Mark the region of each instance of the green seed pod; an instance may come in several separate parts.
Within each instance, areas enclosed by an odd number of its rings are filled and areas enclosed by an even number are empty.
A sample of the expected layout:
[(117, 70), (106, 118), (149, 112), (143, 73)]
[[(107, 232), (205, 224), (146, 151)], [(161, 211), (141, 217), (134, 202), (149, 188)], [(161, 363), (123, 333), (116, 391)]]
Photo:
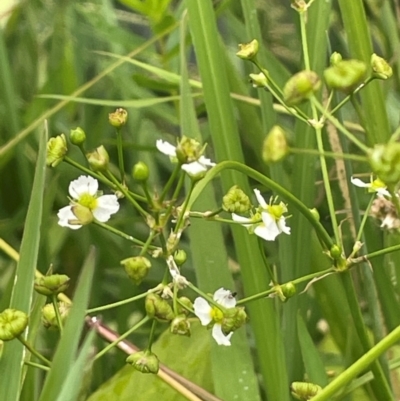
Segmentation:
[(236, 185), (231, 187), (227, 193), (223, 198), (222, 203), (222, 208), (226, 211), (230, 213), (237, 213), (242, 214), (248, 211), (252, 207), (249, 197)]
[[(46, 329), (59, 329), (59, 325), (57, 319), (53, 303), (50, 303), (45, 305), (42, 309), (42, 323)], [(57, 303), (61, 318), (62, 323), (64, 323), (69, 313), (71, 306), (69, 303), (63, 302), (61, 301)]]
[(175, 262), (177, 266), (181, 266), (185, 263), (187, 259), (187, 255), (185, 251), (183, 249), (179, 249), (175, 251), (173, 257)]
[(261, 72), (257, 74), (249, 74), (251, 84), (252, 84), (254, 88), (263, 88), (267, 87), (268, 83), (268, 79), (266, 75), (262, 72)]
[(76, 218), (76, 221), (69, 221), (68, 223), (72, 225), (86, 225), (92, 223), (94, 219), (94, 217), (90, 209), (87, 207), (80, 204), (76, 204), (71, 207), (71, 211), (72, 211)]
[[(188, 311), (191, 310), (193, 310), (193, 304), (191, 300), (188, 298), (183, 296), (179, 298), (178, 309), (178, 314), (180, 315), (185, 314), (183, 315), (188, 315), (191, 313)], [(189, 308), (189, 309), (187, 309), (181, 305), (181, 303)]]
[(320, 79), (317, 74), (313, 71), (307, 70), (303, 70), (292, 76), (286, 83), (283, 90), (284, 98), (285, 103), (290, 106), (296, 105), (306, 100), (312, 96), (320, 87), (321, 83)]
[(400, 143), (396, 142), (390, 142), (387, 144), (381, 144), (375, 145), (368, 155), (370, 165), (374, 173), (378, 176), (380, 180), (384, 182), (388, 187), (397, 185), (400, 180)]
[(50, 167), (55, 167), (62, 162), (68, 150), (66, 138), (64, 134), (62, 134), (55, 137), (49, 139), (47, 143), (46, 165)]
[(101, 145), (92, 152), (87, 153), (86, 157), (92, 170), (97, 172), (98, 171), (104, 172), (108, 170), (109, 162), (109, 157), (108, 153), (103, 145)]
[(119, 263), (124, 266), (125, 270), (128, 275), (136, 285), (140, 284), (147, 275), (151, 267), (151, 262), (146, 257), (142, 256), (134, 256), (136, 257), (131, 257), (123, 260)]
[(330, 62), (331, 66), (333, 66), (342, 61), (342, 55), (340, 53), (336, 52), (333, 52), (330, 58)]
[(391, 67), (386, 60), (378, 56), (374, 53), (371, 57), (371, 65), (373, 73), (373, 76), (379, 79), (385, 80), (389, 78), (393, 75), (393, 71)]
[(350, 93), (360, 85), (364, 80), (366, 74), (367, 68), (366, 64), (361, 61), (352, 59), (350, 60), (343, 60), (328, 68), (324, 72), (324, 77), (327, 84), (330, 88), (345, 92), (346, 93)]
[(322, 388), (318, 385), (312, 383), (302, 382), (293, 382), (291, 386), (291, 392), (293, 396), (294, 397), (299, 400), (304, 401), (310, 400), (320, 392), (321, 392)]
[(117, 128), (119, 128), (125, 125), (127, 121), (128, 117), (128, 113), (125, 109), (121, 108), (117, 108), (115, 112), (111, 113), (109, 113), (109, 123), (113, 126)]
[(21, 311), (13, 309), (6, 309), (0, 313), (0, 340), (4, 341), (8, 341), (12, 340), (22, 334), (28, 324), (28, 315)]
[(135, 352), (127, 357), (126, 362), (130, 364), (137, 370), (143, 373), (152, 373), (154, 374), (158, 373), (159, 367), (159, 362), (158, 358), (155, 354), (150, 351), (146, 350), (146, 351)]
[(287, 300), (296, 294), (297, 291), (296, 286), (293, 282), (289, 282), (282, 285), (281, 286), (282, 293), (285, 298), (285, 302)]
[(235, 55), (242, 59), (247, 60), (253, 60), (257, 56), (259, 49), (259, 45), (258, 41), (255, 39), (250, 42), (246, 44), (240, 44), (238, 45), (240, 50)]
[(168, 322), (174, 319), (175, 316), (170, 305), (167, 300), (163, 299), (158, 295), (153, 293), (149, 293), (146, 297), (145, 302), (145, 308), (148, 316), (156, 319), (163, 322)]
[(228, 333), (236, 330), (244, 325), (247, 320), (247, 315), (245, 311), (244, 307), (233, 307), (235, 308), (230, 308), (223, 312), (223, 319), (221, 323), (222, 329), (224, 333)]
[(34, 284), (34, 289), (39, 293), (43, 295), (49, 296), (58, 294), (65, 291), (68, 288), (70, 279), (67, 275), (54, 274), (49, 276), (36, 277)]
[(283, 159), (289, 152), (289, 148), (287, 142), (286, 132), (279, 126), (275, 125), (270, 131), (265, 139), (263, 144), (262, 155), (263, 160), (267, 163), (274, 163), (279, 161)]
[(172, 334), (182, 335), (190, 337), (191, 333), (190, 328), (190, 323), (186, 316), (184, 315), (179, 315), (173, 319), (170, 326), (170, 330)]

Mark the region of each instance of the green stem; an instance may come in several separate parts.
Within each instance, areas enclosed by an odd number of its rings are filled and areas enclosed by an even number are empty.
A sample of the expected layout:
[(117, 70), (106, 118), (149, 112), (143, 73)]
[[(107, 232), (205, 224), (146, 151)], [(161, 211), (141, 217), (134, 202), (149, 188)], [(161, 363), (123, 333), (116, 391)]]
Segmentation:
[(42, 370), (46, 371), (46, 372), (50, 370), (50, 367), (39, 364), (29, 361), (24, 361), (24, 364), (30, 366), (41, 369)]
[(323, 243), (327, 249), (330, 249), (334, 243), (325, 229), (319, 221), (314, 216), (308, 207), (290, 192), (271, 179), (251, 168), (241, 163), (233, 161), (223, 161), (211, 169), (201, 181), (199, 181), (193, 190), (188, 207), (189, 210), (206, 185), (216, 176), (224, 170), (236, 170), (253, 179), (261, 184), (277, 193), (281, 197), (296, 208), (310, 223), (314, 228), (319, 238)]
[(155, 335), (155, 331), (157, 324), (157, 320), (155, 319), (153, 319), (151, 328), (149, 336), (148, 344), (147, 349), (150, 353), (151, 351), (151, 349), (154, 341)]
[(363, 235), (365, 225), (369, 216), (369, 212), (373, 202), (375, 198), (375, 193), (371, 198), (368, 205), (366, 209), (357, 234), (356, 241), (360, 241)]
[(120, 342), (126, 338), (132, 333), (138, 329), (150, 320), (149, 316), (145, 316), (145, 317), (130, 329), (123, 334), (114, 341), (108, 345), (102, 350), (98, 353), (96, 355), (93, 360), (97, 360), (118, 344)]
[[(332, 396), (344, 388), (348, 383), (359, 375), (359, 374), (367, 369), (369, 365), (378, 359), (380, 355), (387, 351), (390, 347), (396, 344), (400, 339), (400, 326), (395, 329), (367, 352), (352, 365), (343, 372), (323, 389), (320, 393), (312, 398), (313, 401), (324, 401), (331, 400)], [(390, 400), (394, 398), (391, 394), (389, 398), (380, 398), (383, 400), (389, 399)]]
[(50, 366), (51, 366), (51, 361), (50, 361), (42, 355), (35, 349), (24, 339), (22, 335), (21, 335), (16, 338), (31, 352), (31, 354), (35, 356), (47, 365)]
[(117, 145), (118, 161), (120, 173), (120, 177), (122, 185), (125, 185), (125, 171), (124, 167), (123, 148), (123, 144), (122, 133), (120, 128), (116, 128), (117, 134)]
[(139, 255), (139, 256), (143, 256), (147, 253), (150, 246), (155, 236), (158, 234), (157, 231), (151, 230), (151, 231)]
[(174, 229), (174, 233), (180, 232), (179, 231), (184, 220), (186, 211), (188, 208), (190, 197), (196, 184), (196, 182), (192, 180), (191, 183), (190, 188), (183, 205), (182, 205), (177, 223)]
[(86, 314), (94, 313), (110, 309), (130, 303), (146, 297), (148, 293), (154, 292), (156, 290), (149, 290), (146, 292), (124, 300), (109, 304), (98, 307), (93, 308), (86, 311)]
[(55, 294), (53, 294), (51, 298), (52, 298), (53, 308), (54, 308), (57, 321), (59, 328), (61, 336), (63, 332), (63, 325), (62, 318), (60, 313), (59, 306), (57, 300), (57, 295)]
[(172, 185), (175, 180), (177, 176), (181, 171), (181, 166), (180, 164), (176, 164), (172, 174), (171, 175), (161, 194), (159, 198), (159, 203), (161, 204), (172, 186)]
[(209, 295), (205, 293), (189, 282), (188, 284), (188, 288), (189, 288), (196, 293), (206, 300), (211, 304), (215, 306), (223, 311), (224, 309), (224, 307), (218, 303)]
[(352, 142), (367, 154), (368, 154), (370, 150), (369, 149), (365, 144), (360, 141), (349, 131), (340, 123), (338, 119), (334, 117), (331, 113), (322, 106), (317, 99), (314, 96), (310, 98), (311, 101), (319, 111), (323, 114), (324, 118), (328, 120), (341, 132)]

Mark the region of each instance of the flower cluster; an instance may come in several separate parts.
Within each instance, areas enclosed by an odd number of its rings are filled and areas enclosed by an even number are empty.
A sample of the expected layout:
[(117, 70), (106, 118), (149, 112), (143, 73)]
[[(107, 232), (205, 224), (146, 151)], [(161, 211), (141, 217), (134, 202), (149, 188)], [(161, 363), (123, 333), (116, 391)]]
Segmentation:
[(98, 181), (90, 176), (80, 176), (79, 178), (71, 182), (69, 186), (69, 193), (71, 197), (70, 205), (66, 206), (59, 210), (58, 215), (59, 220), (58, 224), (63, 227), (67, 227), (73, 229), (78, 229), (96, 219), (100, 222), (107, 222), (110, 218), (112, 214), (116, 213), (119, 209), (119, 203), (116, 195), (101, 195), (98, 191)]
[(258, 189), (253, 189), (259, 205), (256, 212), (249, 218), (232, 213), (232, 219), (236, 222), (240, 223), (248, 229), (250, 233), (253, 233), (267, 241), (274, 241), (279, 234), (284, 233), (290, 236), (290, 228), (286, 224), (286, 217), (282, 215), (288, 211), (286, 206), (282, 201), (278, 204), (267, 204), (265, 200)]

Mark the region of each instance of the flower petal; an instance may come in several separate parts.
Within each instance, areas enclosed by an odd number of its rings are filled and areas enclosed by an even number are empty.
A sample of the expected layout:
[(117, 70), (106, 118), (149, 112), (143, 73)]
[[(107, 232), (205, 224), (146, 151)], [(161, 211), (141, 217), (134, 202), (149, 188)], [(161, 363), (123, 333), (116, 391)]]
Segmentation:
[(290, 227), (286, 226), (286, 221), (285, 217), (282, 216), (278, 221), (277, 224), (279, 230), (284, 233), (288, 235), (290, 235), (291, 229)]
[(262, 214), (262, 218), (264, 225), (264, 230), (262, 230), (263, 225), (258, 226), (254, 231), (256, 235), (257, 235), (263, 238), (268, 241), (274, 241), (277, 235), (279, 235), (281, 232), (274, 217), (269, 213), (267, 212), (263, 212)]
[(77, 179), (71, 182), (69, 186), (69, 193), (72, 198), (77, 200), (81, 194), (88, 193), (93, 196), (96, 195), (98, 188), (98, 181), (90, 176), (82, 176)]
[(376, 193), (382, 196), (391, 197), (391, 195), (389, 191), (385, 188), (377, 188), (376, 191)]
[(58, 224), (62, 227), (67, 227), (74, 230), (78, 229), (82, 227), (82, 225), (76, 224), (71, 224), (68, 222), (76, 220), (78, 220), (72, 211), (72, 207), (71, 206), (67, 206), (61, 209), (60, 209), (57, 215), (59, 219)]
[(160, 139), (156, 141), (156, 146), (158, 150), (162, 153), (171, 157), (176, 157), (176, 147), (167, 142)]
[(234, 308), (236, 304), (236, 300), (232, 294), (232, 292), (223, 288), (220, 288), (214, 293), (213, 298), (217, 303), (224, 307), (229, 308)]
[(211, 313), (212, 309), (211, 307), (205, 299), (201, 297), (197, 297), (194, 302), (193, 306), (195, 315), (200, 319), (202, 325), (205, 326), (209, 324), (212, 320)]
[(97, 207), (92, 210), (93, 215), (97, 220), (101, 222), (105, 222), (109, 220), (112, 214), (116, 213), (119, 209), (120, 206), (118, 202), (118, 198), (114, 195), (101, 195), (97, 200)]
[(199, 157), (198, 162), (205, 166), (209, 166), (212, 167), (216, 165), (217, 164), (213, 162), (212, 163), (210, 159), (203, 157), (205, 156), (200, 156), (200, 159)]
[(219, 324), (214, 324), (213, 328), (212, 329), (212, 335), (218, 345), (230, 346), (231, 345), (230, 338), (232, 337), (233, 333), (234, 332), (231, 332), (227, 335), (224, 334), (222, 330), (222, 326)]
[(192, 176), (196, 176), (207, 171), (207, 167), (198, 161), (194, 161), (194, 162), (184, 164), (180, 167), (189, 175)]
[(369, 188), (371, 187), (371, 183), (366, 183), (361, 180), (357, 178), (351, 177), (351, 183), (356, 186), (364, 188)]
[(258, 189), (254, 189), (254, 192), (256, 196), (258, 202), (262, 208), (262, 209), (266, 209), (267, 208), (267, 204), (261, 194), (259, 190)]

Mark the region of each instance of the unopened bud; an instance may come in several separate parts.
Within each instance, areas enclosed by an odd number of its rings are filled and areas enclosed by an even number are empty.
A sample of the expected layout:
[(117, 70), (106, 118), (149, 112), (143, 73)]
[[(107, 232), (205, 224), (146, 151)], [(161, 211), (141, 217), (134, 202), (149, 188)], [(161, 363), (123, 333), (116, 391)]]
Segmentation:
[(101, 145), (92, 152), (88, 153), (86, 156), (90, 166), (91, 167), (93, 171), (99, 171), (103, 172), (108, 170), (109, 160), (109, 156), (107, 150), (103, 147), (105, 146)]
[(267, 163), (272, 163), (277, 162), (281, 160), (288, 154), (289, 148), (287, 142), (286, 134), (284, 130), (279, 126), (275, 125), (270, 131), (264, 141), (262, 154), (263, 160)]
[(34, 289), (39, 293), (43, 295), (49, 296), (58, 294), (65, 291), (68, 288), (70, 279), (67, 275), (54, 274), (49, 276), (36, 277), (34, 284)]
[(251, 203), (249, 197), (236, 185), (231, 187), (227, 193), (223, 198), (222, 203), (222, 208), (226, 211), (230, 213), (237, 213), (242, 214), (248, 211), (251, 207)]
[(391, 67), (386, 60), (381, 57), (380, 57), (374, 53), (371, 57), (371, 65), (374, 77), (385, 80), (391, 77), (393, 73), (393, 71)]
[(156, 319), (163, 322), (167, 322), (172, 320), (175, 316), (170, 305), (167, 300), (163, 299), (158, 295), (153, 293), (149, 293), (146, 297), (145, 302), (145, 308), (148, 316)]
[(177, 266), (181, 266), (185, 263), (187, 259), (187, 255), (185, 251), (183, 249), (179, 249), (175, 251), (173, 257), (175, 262)]
[(257, 40), (255, 39), (250, 42), (246, 44), (240, 44), (238, 45), (240, 50), (236, 53), (237, 56), (242, 59), (247, 60), (253, 60), (256, 56), (258, 52), (259, 48), (259, 44)]
[(78, 127), (75, 129), (70, 131), (70, 139), (71, 143), (77, 146), (81, 146), (86, 140), (86, 136), (85, 132), (82, 128)]
[(174, 318), (171, 323), (170, 328), (171, 333), (174, 334), (189, 336), (189, 338), (191, 334), (190, 327), (190, 323), (186, 316), (185, 315), (181, 315)]
[(286, 83), (283, 90), (284, 97), (285, 103), (290, 106), (298, 104), (306, 100), (312, 96), (319, 88), (321, 84), (320, 80), (317, 74), (313, 71), (307, 70), (303, 70), (292, 76)]
[(188, 315), (190, 314), (190, 310), (193, 310), (193, 304), (191, 300), (188, 298), (183, 296), (178, 299), (179, 300), (178, 305), (178, 314), (183, 314)]
[(330, 88), (345, 92), (346, 93), (350, 93), (360, 85), (364, 80), (367, 69), (366, 63), (358, 60), (352, 59), (350, 60), (343, 60), (328, 68), (324, 72), (324, 77), (327, 84)]
[(115, 112), (111, 113), (109, 113), (109, 123), (113, 126), (117, 128), (119, 128), (125, 125), (127, 121), (128, 117), (128, 113), (125, 109), (121, 108), (117, 108)]
[(124, 267), (127, 274), (133, 282), (138, 286), (146, 276), (148, 272), (151, 267), (151, 263), (146, 257), (142, 256), (136, 256), (125, 259), (120, 262)]
[(8, 341), (12, 340), (22, 334), (28, 324), (28, 315), (21, 311), (13, 309), (6, 309), (0, 313), (0, 340), (4, 341)]
[(312, 208), (311, 210), (310, 208), (310, 211), (314, 218), (318, 221), (320, 221), (320, 215), (317, 209), (316, 208)]
[(47, 143), (46, 165), (50, 167), (56, 167), (60, 163), (61, 163), (68, 149), (65, 135), (63, 134), (54, 137), (49, 139)]
[(282, 285), (281, 286), (282, 293), (285, 298), (285, 301), (292, 297), (296, 294), (297, 291), (296, 286), (293, 282), (288, 282)]
[[(50, 303), (45, 305), (42, 309), (42, 323), (46, 329), (58, 329), (59, 327), (55, 309), (54, 308), (54, 304)], [(67, 303), (59, 301), (57, 305), (61, 318), (61, 322), (64, 323), (69, 313), (71, 305)]]
[(132, 354), (127, 357), (126, 362), (130, 364), (137, 370), (143, 373), (152, 373), (154, 374), (158, 373), (159, 367), (159, 361), (156, 355), (147, 349), (146, 351), (142, 351), (136, 352)]
[(133, 178), (137, 181), (142, 182), (146, 182), (149, 177), (149, 169), (147, 165), (143, 162), (140, 161), (133, 166), (132, 173)]
[(342, 61), (342, 55), (340, 53), (336, 52), (333, 52), (330, 58), (330, 65), (333, 66)]

